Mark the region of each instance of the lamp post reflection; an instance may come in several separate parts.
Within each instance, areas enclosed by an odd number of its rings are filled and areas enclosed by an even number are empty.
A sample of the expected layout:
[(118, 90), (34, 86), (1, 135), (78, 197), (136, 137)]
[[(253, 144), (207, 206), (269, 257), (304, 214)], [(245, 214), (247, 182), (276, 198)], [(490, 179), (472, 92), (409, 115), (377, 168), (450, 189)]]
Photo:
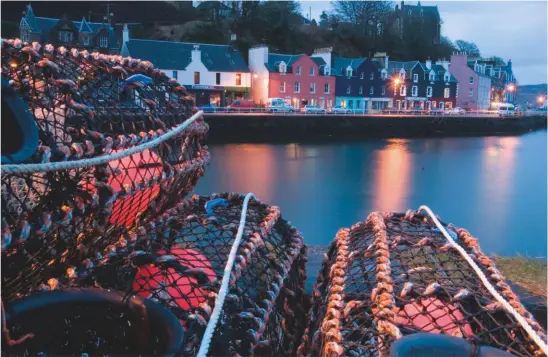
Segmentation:
[(376, 211), (406, 211), (408, 204), (408, 196), (411, 184), (412, 164), (412, 155), (407, 151), (408, 139), (389, 139), (386, 147), (376, 153), (374, 182), (373, 191), (373, 209)]

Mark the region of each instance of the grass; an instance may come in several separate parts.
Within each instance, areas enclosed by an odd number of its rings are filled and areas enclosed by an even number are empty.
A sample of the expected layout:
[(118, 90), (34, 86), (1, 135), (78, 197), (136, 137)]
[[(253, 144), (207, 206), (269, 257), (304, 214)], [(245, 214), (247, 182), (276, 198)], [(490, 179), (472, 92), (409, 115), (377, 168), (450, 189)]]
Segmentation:
[(520, 256), (514, 257), (503, 257), (495, 256), (494, 259), (497, 267), (502, 273), (506, 279), (525, 289), (533, 295), (540, 296), (544, 298), (548, 298), (547, 289), (547, 264), (545, 260), (543, 261)]

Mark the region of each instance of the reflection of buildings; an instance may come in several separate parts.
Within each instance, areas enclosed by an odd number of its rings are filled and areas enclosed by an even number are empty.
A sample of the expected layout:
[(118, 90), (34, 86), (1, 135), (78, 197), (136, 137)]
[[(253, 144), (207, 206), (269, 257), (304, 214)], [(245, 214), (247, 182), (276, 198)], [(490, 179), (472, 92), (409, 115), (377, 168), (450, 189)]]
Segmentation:
[(407, 208), (407, 200), (411, 182), (412, 156), (407, 150), (408, 139), (389, 139), (386, 147), (376, 153), (374, 185), (373, 211), (405, 211)]

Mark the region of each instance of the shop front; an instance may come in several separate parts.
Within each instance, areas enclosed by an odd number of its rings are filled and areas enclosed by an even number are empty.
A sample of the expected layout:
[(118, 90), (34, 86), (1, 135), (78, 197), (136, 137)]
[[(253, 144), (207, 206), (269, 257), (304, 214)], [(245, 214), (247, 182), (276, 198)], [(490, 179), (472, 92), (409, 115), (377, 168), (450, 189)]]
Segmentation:
[(221, 107), (226, 107), (238, 99), (247, 99), (249, 96), (249, 87), (231, 87), (208, 85), (188, 85), (185, 86), (195, 100), (197, 106), (202, 106), (208, 104), (212, 104)]

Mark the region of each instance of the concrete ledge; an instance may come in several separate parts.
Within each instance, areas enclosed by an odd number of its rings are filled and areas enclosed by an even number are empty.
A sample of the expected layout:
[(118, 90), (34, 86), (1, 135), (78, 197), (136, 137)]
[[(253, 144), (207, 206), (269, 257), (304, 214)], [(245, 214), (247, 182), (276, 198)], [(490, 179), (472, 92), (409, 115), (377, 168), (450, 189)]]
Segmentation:
[(547, 116), (526, 116), (510, 118), (502, 118), (494, 116), (442, 116), (365, 116), (339, 115), (335, 116), (325, 115), (314, 116), (306, 115), (295, 115), (233, 114), (223, 115), (217, 114), (211, 115), (205, 114), (205, 120), (210, 126), (208, 141), (214, 143), (241, 142), (284, 142), (326, 140), (347, 140), (369, 138), (391, 138), (477, 136), (494, 136), (517, 135), (545, 128), (547, 127)]

